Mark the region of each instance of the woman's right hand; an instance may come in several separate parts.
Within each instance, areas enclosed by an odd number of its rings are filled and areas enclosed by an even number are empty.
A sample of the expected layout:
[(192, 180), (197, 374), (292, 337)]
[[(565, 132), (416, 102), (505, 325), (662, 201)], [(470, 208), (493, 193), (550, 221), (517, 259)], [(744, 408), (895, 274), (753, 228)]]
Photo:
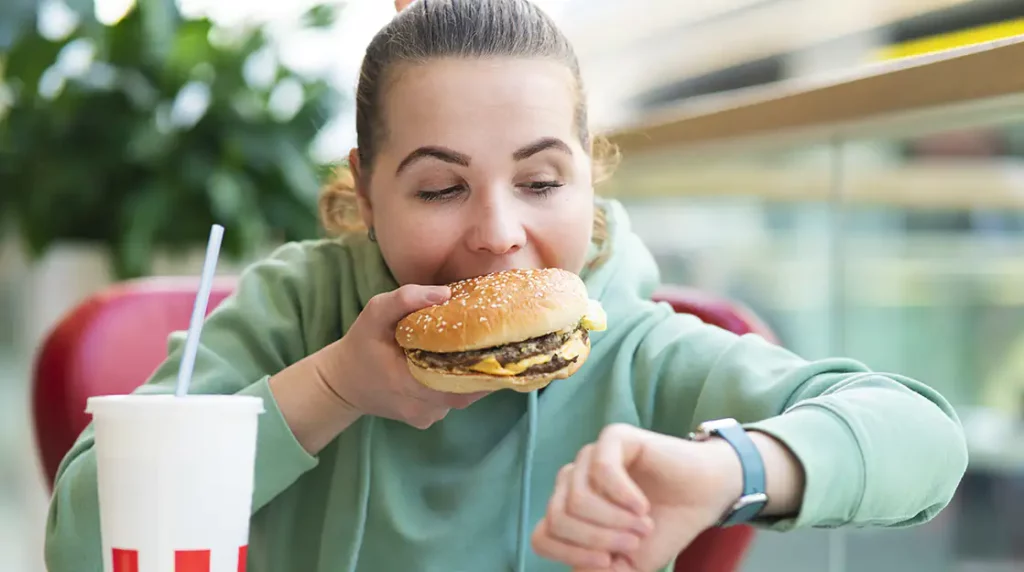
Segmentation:
[(445, 301), (451, 296), (448, 286), (405, 285), (393, 291), (375, 296), (371, 299), (341, 340), (323, 349), (318, 357), (320, 373), (334, 392), (351, 407), (360, 413), (398, 420), (420, 429), (425, 429), (446, 416), (450, 409), (465, 407), (482, 397), (485, 393), (458, 395), (434, 391), (417, 382), (409, 371), (404, 353), (395, 340), (396, 324), (408, 314)]

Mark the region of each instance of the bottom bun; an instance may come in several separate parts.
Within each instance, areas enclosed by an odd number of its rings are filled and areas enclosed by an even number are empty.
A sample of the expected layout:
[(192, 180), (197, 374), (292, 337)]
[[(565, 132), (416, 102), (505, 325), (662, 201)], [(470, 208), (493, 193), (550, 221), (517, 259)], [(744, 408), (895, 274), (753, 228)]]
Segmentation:
[(423, 368), (407, 360), (408, 367), (413, 377), (424, 386), (434, 390), (447, 393), (462, 394), (510, 389), (524, 393), (543, 388), (555, 380), (568, 378), (580, 368), (589, 355), (590, 345), (588, 339), (585, 351), (579, 355), (577, 360), (564, 368), (550, 373), (522, 376), (498, 376), (483, 374), (460, 374), (431, 369)]

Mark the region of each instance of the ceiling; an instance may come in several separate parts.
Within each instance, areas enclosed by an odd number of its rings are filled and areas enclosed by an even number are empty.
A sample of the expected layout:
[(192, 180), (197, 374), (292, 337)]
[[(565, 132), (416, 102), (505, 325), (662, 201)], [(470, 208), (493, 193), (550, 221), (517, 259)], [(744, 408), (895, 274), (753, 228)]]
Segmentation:
[[(910, 17), (960, 5), (971, 4), (972, 0), (748, 0), (565, 0), (555, 15), (577, 48), (591, 100), (592, 115), (600, 127), (626, 122), (642, 111), (635, 102), (639, 97), (669, 85), (763, 59), (813, 50), (834, 41), (858, 36)], [(835, 64), (864, 63), (871, 55), (862, 42), (836, 60)]]

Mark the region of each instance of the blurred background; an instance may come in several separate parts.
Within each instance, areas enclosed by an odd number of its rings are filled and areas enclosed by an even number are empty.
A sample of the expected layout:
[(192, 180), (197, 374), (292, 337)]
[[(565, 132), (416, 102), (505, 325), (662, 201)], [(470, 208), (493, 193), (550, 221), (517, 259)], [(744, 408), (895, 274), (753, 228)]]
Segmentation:
[[(789, 572), (852, 571), (1004, 572), (1024, 566), (1024, 336), (1024, 43), (1024, 2), (1017, 0), (538, 0), (563, 26), (578, 48), (596, 128), (614, 134), (626, 154), (621, 171), (600, 191), (623, 201), (661, 266), (664, 280), (728, 296), (753, 308), (780, 336), (784, 345), (810, 358), (841, 354), (927, 381), (954, 401), (968, 431), (972, 464), (953, 505), (931, 524), (905, 531), (808, 531), (758, 534), (744, 570)], [(39, 572), (47, 494), (31, 427), (30, 392), (36, 351), (57, 320), (91, 294), (130, 277), (197, 274), (210, 223), (228, 227), (220, 272), (229, 276), (283, 241), (318, 236), (314, 207), (319, 182), (355, 141), (352, 94), (364, 46), (393, 13), (391, 1), (93, 0), (6, 0), (0, 4), (0, 571)]]

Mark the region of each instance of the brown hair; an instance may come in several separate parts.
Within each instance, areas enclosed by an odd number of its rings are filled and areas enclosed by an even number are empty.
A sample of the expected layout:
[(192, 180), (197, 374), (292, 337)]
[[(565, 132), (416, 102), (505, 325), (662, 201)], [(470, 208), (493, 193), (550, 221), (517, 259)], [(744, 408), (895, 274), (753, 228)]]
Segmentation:
[[(609, 176), (620, 156), (613, 144), (602, 138), (592, 138), (589, 131), (586, 102), (578, 62), (572, 46), (548, 15), (527, 0), (418, 0), (401, 12), (373, 38), (366, 51), (356, 92), (356, 121), (358, 154), (363, 177), (367, 177), (379, 147), (385, 127), (384, 119), (381, 115), (383, 92), (387, 85), (387, 74), (398, 64), (423, 62), (433, 59), (449, 57), (475, 58), (499, 57), (543, 58), (564, 63), (573, 74), (577, 96), (575, 118), (577, 134), (584, 149), (591, 149), (595, 183)], [(363, 230), (357, 207), (355, 182), (347, 166), (341, 166), (320, 193), (319, 207), (322, 224), (331, 235)], [(603, 209), (595, 210), (595, 241), (600, 245), (607, 241)]]

